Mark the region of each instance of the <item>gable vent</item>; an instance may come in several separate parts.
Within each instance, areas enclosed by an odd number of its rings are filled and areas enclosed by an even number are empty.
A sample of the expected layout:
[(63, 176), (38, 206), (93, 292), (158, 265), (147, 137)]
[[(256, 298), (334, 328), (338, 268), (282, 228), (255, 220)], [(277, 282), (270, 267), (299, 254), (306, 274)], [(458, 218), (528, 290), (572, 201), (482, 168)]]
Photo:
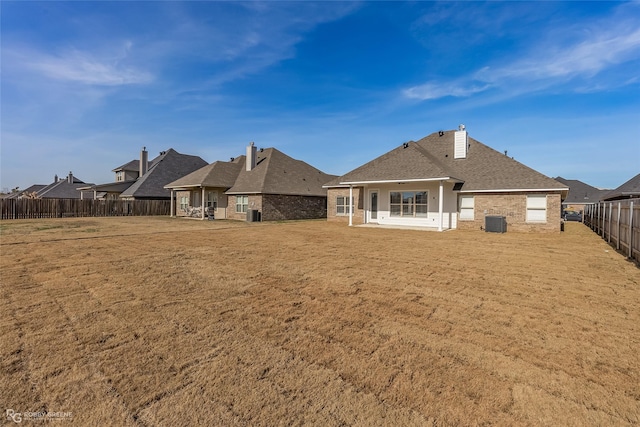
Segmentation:
[(458, 131), (455, 132), (454, 141), (454, 159), (463, 159), (467, 157), (468, 147), (468, 135), (464, 125), (461, 124)]

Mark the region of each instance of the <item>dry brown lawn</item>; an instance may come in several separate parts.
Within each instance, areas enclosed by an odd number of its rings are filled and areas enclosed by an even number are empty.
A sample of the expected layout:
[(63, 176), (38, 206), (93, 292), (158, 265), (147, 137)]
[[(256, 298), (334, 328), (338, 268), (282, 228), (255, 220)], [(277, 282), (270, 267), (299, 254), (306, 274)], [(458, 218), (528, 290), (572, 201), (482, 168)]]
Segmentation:
[(353, 227), (321, 221), (251, 224), (227, 221), (191, 221), (162, 217), (1, 221), (0, 358), (0, 410), (6, 423), (5, 411), (71, 411), (72, 419), (55, 421), (59, 425), (234, 426), (320, 425), (397, 426), (537, 425), (598, 426), (637, 425), (640, 419), (640, 270), (580, 223), (569, 223), (564, 234), (498, 234), (469, 231), (434, 232)]

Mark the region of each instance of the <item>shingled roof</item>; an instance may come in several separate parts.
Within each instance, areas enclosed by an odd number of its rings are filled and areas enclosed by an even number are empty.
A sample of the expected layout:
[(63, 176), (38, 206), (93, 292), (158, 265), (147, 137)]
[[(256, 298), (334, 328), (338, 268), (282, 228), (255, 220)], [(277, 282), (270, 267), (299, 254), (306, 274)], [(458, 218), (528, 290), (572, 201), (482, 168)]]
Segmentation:
[(470, 137), (468, 139), (469, 148), (466, 158), (454, 159), (454, 130), (433, 133), (416, 142), (410, 141), (326, 184), (325, 187), (331, 187), (381, 182), (444, 180), (463, 182), (461, 192), (476, 192), (534, 190), (567, 190), (567, 186), (534, 170)]
[(37, 192), (37, 198), (78, 199), (82, 197), (78, 189), (93, 184), (88, 184), (77, 178), (70, 172), (68, 177), (59, 179), (56, 181), (44, 187)]
[(625, 199), (634, 198), (640, 197), (640, 174), (638, 174), (620, 186), (615, 189), (610, 191), (603, 195), (601, 200), (606, 201)]
[(246, 156), (242, 155), (229, 162), (218, 161), (204, 167), (165, 186), (165, 188), (216, 187), (227, 188), (226, 194), (271, 194), (317, 196), (326, 196), (326, 189), (322, 188), (323, 183), (335, 176), (325, 173), (302, 161), (294, 159), (274, 148), (267, 148), (256, 152), (256, 165), (250, 172), (245, 169)]
[(611, 190), (601, 190), (578, 180), (570, 180), (559, 177), (554, 178), (561, 183), (569, 187), (569, 192), (567, 196), (562, 202), (566, 204), (586, 204), (597, 203), (603, 195), (609, 192)]
[(240, 171), (244, 166), (244, 160), (245, 156), (241, 156), (229, 162), (217, 161), (205, 166), (164, 186), (167, 188), (174, 188), (208, 187), (229, 188), (234, 185)]
[(267, 148), (257, 152), (256, 165), (253, 170), (247, 171), (244, 165), (247, 158), (243, 158), (243, 166), (233, 186), (228, 190), (226, 194), (271, 194), (317, 196), (326, 196), (326, 191), (323, 187), (324, 183), (335, 176), (329, 175), (302, 161), (294, 159), (274, 148)]
[(143, 176), (139, 178), (128, 188), (120, 194), (120, 198), (170, 198), (170, 192), (163, 187), (171, 182), (204, 166), (208, 163), (198, 156), (181, 154), (173, 149), (169, 149), (151, 161), (148, 171)]

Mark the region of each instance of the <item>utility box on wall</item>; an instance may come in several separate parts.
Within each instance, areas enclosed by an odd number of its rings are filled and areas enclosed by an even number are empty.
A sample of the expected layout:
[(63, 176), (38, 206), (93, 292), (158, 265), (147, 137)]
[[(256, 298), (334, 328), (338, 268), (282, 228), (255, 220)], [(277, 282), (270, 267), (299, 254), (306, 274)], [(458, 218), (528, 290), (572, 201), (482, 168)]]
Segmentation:
[(505, 233), (507, 230), (507, 226), (506, 217), (502, 216), (485, 216), (485, 231), (488, 232)]
[(261, 212), (258, 210), (248, 210), (247, 213), (247, 222), (260, 222), (261, 220)]

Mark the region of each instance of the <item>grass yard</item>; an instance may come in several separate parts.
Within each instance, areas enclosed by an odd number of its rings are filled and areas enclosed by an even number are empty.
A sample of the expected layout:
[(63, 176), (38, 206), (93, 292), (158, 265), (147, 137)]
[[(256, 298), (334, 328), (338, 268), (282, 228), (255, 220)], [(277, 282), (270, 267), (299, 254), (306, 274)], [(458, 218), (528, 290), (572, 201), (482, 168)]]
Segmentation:
[(162, 217), (1, 221), (0, 356), (0, 406), (5, 424), (7, 408), (19, 412), (71, 412), (71, 418), (57, 420), (57, 425), (190, 426), (356, 425), (360, 426), (575, 425), (611, 426), (640, 424), (640, 270), (580, 223), (568, 223), (564, 234), (498, 234), (469, 231), (436, 232), (354, 227), (320, 221), (251, 224), (227, 221), (193, 221)]

